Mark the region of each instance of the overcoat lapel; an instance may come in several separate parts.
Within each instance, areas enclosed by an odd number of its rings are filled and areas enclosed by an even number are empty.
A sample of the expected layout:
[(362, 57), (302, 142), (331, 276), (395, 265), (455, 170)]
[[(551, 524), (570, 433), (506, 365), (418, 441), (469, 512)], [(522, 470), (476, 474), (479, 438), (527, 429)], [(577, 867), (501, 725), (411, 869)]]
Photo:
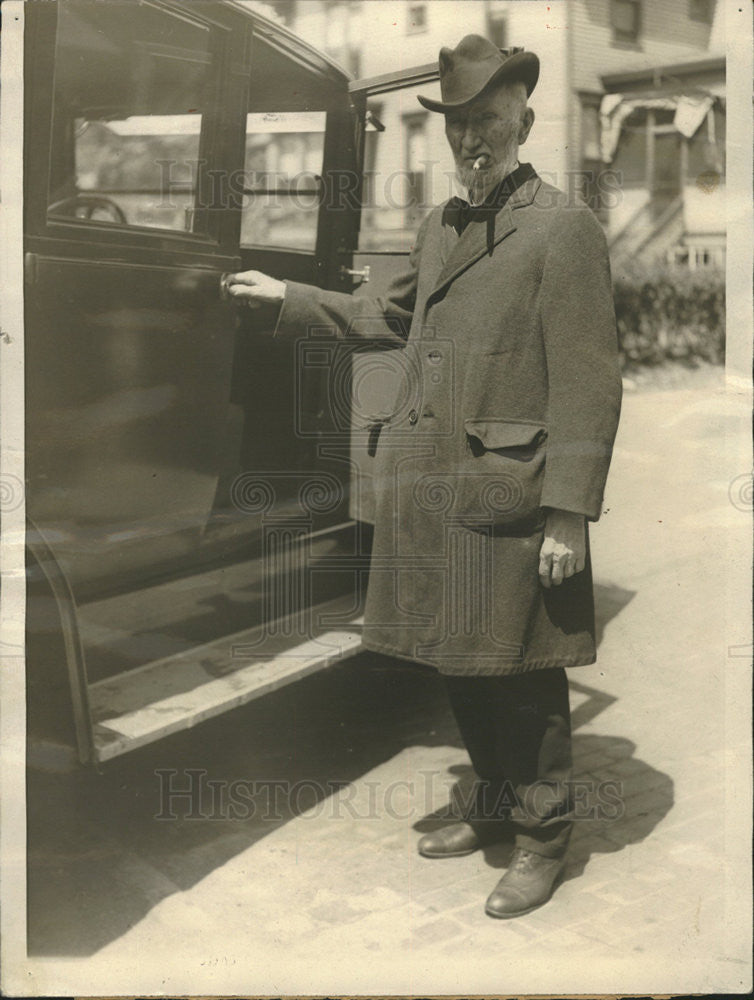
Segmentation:
[(447, 228), (452, 229), (452, 215), (445, 213), (441, 223), (445, 229), (442, 242), (445, 247), (450, 247), (427, 303), (444, 290), (461, 274), (485, 255), (492, 255), (495, 246), (516, 230), (512, 209), (531, 203), (541, 183), (540, 178), (535, 174), (513, 192), (501, 210), (487, 212), (483, 217), (469, 223), (458, 238), (454, 231), (448, 235)]

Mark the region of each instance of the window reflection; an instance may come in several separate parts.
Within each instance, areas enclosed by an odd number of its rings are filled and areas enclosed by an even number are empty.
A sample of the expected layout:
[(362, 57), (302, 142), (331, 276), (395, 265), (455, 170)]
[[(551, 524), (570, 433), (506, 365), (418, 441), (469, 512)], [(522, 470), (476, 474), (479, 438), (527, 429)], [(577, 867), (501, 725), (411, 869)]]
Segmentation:
[(208, 28), (147, 5), (85, 3), (80, 0), (59, 0), (53, 121), (52, 166), (47, 216), (52, 218), (196, 232), (196, 196), (202, 119), (212, 68)]
[(241, 243), (245, 246), (276, 246), (310, 251), (315, 249), (323, 164), (326, 115), (325, 111), (301, 112), (254, 112), (247, 115), (245, 170), (245, 189), (242, 219)]

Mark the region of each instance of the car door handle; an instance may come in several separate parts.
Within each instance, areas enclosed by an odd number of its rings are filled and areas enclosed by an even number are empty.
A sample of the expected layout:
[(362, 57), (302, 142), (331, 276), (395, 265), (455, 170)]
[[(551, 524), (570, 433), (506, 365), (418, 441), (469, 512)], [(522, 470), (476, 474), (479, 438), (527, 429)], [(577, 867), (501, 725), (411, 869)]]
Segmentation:
[(340, 274), (342, 278), (349, 276), (356, 279), (360, 279), (360, 283), (367, 284), (370, 279), (370, 266), (366, 265), (361, 269), (348, 268), (341, 264), (340, 270)]

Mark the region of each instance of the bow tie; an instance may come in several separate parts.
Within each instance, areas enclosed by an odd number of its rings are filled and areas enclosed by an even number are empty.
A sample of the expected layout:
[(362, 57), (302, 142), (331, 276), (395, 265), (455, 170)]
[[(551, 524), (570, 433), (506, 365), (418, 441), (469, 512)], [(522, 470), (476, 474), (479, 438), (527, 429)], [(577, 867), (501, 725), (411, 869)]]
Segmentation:
[(473, 205), (461, 197), (456, 196), (451, 199), (449, 206), (451, 223), (460, 235), (472, 219), (484, 219), (497, 212), (498, 206), (493, 199), (490, 203), (485, 202), (479, 205)]
[(467, 200), (459, 196), (454, 196), (449, 203), (452, 214), (450, 218), (454, 227), (460, 235), (472, 219), (486, 219), (499, 211), (513, 192), (526, 178), (531, 170), (528, 165), (524, 165), (524, 170), (519, 163), (515, 169), (499, 182), (488, 194), (480, 204), (472, 204)]

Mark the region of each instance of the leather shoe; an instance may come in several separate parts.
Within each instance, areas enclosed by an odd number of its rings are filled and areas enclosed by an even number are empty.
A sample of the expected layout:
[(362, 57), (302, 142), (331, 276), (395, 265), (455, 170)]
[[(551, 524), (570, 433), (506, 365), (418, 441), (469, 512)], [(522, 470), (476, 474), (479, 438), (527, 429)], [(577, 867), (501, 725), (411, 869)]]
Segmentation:
[(502, 823), (489, 822), (484, 824), (474, 825), (465, 821), (459, 821), (425, 835), (419, 840), (418, 850), (421, 855), (428, 858), (445, 858), (466, 856), (488, 844), (504, 840), (505, 832)]
[(547, 902), (551, 897), (565, 869), (565, 859), (561, 857), (545, 857), (518, 847), (514, 850), (508, 869), (488, 898), (486, 905), (486, 913), (492, 917), (505, 919), (525, 915)]

